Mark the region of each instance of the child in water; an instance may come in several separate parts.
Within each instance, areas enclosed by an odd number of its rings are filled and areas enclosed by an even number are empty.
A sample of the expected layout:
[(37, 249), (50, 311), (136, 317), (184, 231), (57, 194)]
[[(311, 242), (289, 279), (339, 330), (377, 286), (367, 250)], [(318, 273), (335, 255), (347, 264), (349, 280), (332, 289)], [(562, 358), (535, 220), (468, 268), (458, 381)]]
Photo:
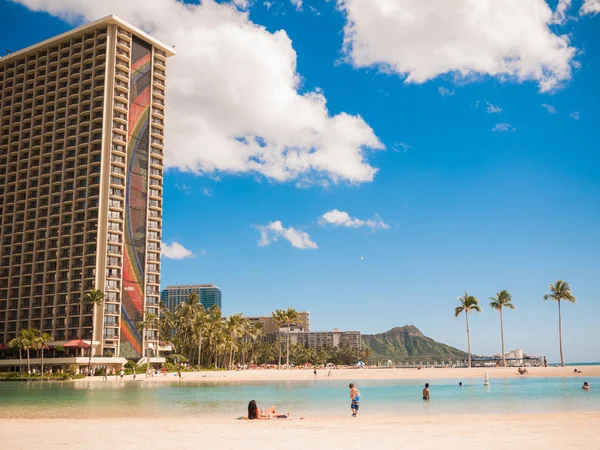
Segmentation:
[(352, 416), (353, 417), (357, 417), (358, 411), (359, 409), (360, 393), (353, 383), (349, 383), (350, 392)]

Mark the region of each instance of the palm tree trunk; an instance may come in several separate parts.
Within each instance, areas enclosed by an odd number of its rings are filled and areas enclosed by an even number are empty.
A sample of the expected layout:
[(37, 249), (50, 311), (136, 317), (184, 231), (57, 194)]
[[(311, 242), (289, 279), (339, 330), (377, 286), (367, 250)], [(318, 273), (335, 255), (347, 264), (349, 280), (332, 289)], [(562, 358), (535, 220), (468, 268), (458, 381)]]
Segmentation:
[(19, 347), (19, 352), (20, 368), (20, 376), (22, 373), (22, 347)]
[(562, 335), (562, 326), (561, 311), (560, 300), (558, 300), (558, 305), (559, 325), (559, 339), (560, 351), (561, 367), (565, 367), (564, 359), (563, 356)]
[(91, 335), (90, 342), (89, 355), (88, 370), (88, 374), (91, 370), (91, 362), (93, 346), (94, 338), (93, 334), (94, 330), (94, 305), (92, 305), (92, 322)]
[(471, 354), (470, 339), (470, 335), (468, 321), (468, 311), (465, 311), (466, 323), (466, 329), (468, 341), (468, 368), (471, 368)]
[(27, 359), (28, 375), (30, 372), (30, 350), (28, 346), (27, 348)]
[(278, 332), (279, 353), (278, 360), (278, 369), (281, 369), (281, 344), (280, 335)]
[(289, 347), (290, 333), (289, 335), (290, 329), (290, 323), (288, 322), (287, 332), (286, 347), (286, 367), (289, 371)]
[(41, 351), (41, 371), (42, 379), (43, 381), (44, 373), (44, 352), (43, 345), (44, 345), (42, 342)]
[(505, 350), (504, 340), (503, 325), (503, 320), (502, 309), (500, 309), (500, 314), (501, 330), (501, 334), (502, 354), (502, 359), (503, 367), (506, 367)]
[(202, 346), (202, 332), (200, 329), (198, 340), (199, 338), (198, 351), (198, 365), (200, 371), (201, 365), (201, 358), (202, 352), (201, 354)]

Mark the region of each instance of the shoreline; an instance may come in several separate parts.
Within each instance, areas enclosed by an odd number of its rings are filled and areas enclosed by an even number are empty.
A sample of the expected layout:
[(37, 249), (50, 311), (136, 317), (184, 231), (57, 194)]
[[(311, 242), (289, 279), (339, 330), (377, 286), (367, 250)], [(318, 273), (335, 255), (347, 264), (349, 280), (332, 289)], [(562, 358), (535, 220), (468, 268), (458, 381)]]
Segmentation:
[[(328, 381), (335, 380), (411, 380), (462, 379), (484, 379), (486, 372), (489, 379), (500, 378), (555, 377), (573, 377), (585, 380), (585, 378), (600, 377), (600, 365), (593, 366), (582, 366), (578, 369), (583, 373), (574, 373), (575, 366), (561, 367), (528, 367), (528, 375), (520, 375), (515, 368), (425, 368), (420, 370), (416, 369), (395, 368), (367, 369), (331, 369), (331, 376), (327, 376), (329, 370), (319, 370), (316, 377), (312, 370), (304, 369), (279, 370), (275, 369), (265, 369), (218, 371), (183, 372), (181, 381), (175, 372), (168, 372), (166, 376), (160, 374), (156, 377), (146, 377), (144, 373), (136, 375), (136, 381), (142, 380), (151, 383), (165, 383), (193, 381), (220, 383), (218, 382), (293, 381), (320, 380)], [(103, 381), (102, 376), (95, 376), (73, 381), (79, 383), (94, 383)], [(125, 375), (123, 379), (116, 376), (116, 380), (127, 381), (133, 381), (133, 375)], [(115, 382), (115, 376), (109, 376), (107, 382)]]

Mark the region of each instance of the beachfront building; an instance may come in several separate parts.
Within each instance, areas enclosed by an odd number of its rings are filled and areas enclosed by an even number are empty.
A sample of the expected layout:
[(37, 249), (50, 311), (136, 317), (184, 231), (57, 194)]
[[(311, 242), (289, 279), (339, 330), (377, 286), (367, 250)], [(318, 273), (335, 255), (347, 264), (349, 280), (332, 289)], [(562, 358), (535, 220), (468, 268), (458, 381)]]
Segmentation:
[[(33, 327), (54, 337), (52, 344), (66, 350), (75, 345), (74, 358), (80, 358), (85, 346), (96, 357), (140, 360), (148, 349), (156, 349), (158, 345), (157, 329), (148, 329), (143, 336), (135, 326), (149, 313), (158, 314), (160, 273), (166, 61), (175, 51), (135, 27), (112, 15), (0, 58), (0, 225), (0, 345), (5, 348), (21, 329)], [(96, 308), (82, 302), (92, 288), (106, 293), (104, 303)], [(80, 362), (71, 358), (65, 364)]]
[[(245, 316), (244, 318), (248, 320), (251, 324), (258, 323), (262, 324), (264, 335), (272, 338), (274, 333), (277, 333), (280, 329), (285, 330), (287, 329), (287, 324), (277, 325), (272, 316)], [(295, 331), (308, 332), (310, 329), (310, 312), (305, 311), (303, 312), (298, 312), (298, 321), (290, 325), (290, 330)]]
[[(332, 331), (307, 332), (297, 331), (291, 331), (289, 335), (291, 344), (301, 344), (308, 348), (333, 348), (342, 346), (342, 347), (346, 346), (360, 351), (362, 347), (361, 340), (361, 335), (360, 331), (341, 331), (335, 327)], [(285, 339), (286, 333), (282, 331), (283, 339)]]
[(198, 284), (196, 285), (185, 285), (169, 286), (161, 291), (161, 301), (170, 311), (175, 312), (176, 308), (183, 302), (188, 302), (189, 298), (191, 294), (196, 294), (200, 302), (206, 311), (215, 305), (222, 310), (222, 293), (220, 288), (211, 284)]

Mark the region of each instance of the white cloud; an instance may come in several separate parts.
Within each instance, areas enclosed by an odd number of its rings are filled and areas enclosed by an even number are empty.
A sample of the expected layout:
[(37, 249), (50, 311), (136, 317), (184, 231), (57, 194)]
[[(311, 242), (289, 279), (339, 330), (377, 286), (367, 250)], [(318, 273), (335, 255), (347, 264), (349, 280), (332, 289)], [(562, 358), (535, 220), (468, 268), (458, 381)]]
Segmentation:
[(405, 154), (411, 147), (411, 146), (403, 142), (395, 142), (393, 147), (391, 148), (395, 151), (403, 151)]
[(186, 195), (190, 195), (190, 187), (184, 184), (180, 185), (176, 183), (175, 186), (176, 189), (181, 191), (185, 193)]
[(355, 217), (351, 217), (347, 212), (341, 211), (334, 209), (322, 215), (319, 221), (322, 225), (330, 224), (336, 226), (349, 227), (353, 228), (366, 227), (374, 230), (379, 228), (384, 229), (391, 228), (377, 214), (374, 219), (362, 220)]
[(259, 246), (266, 246), (275, 241), (280, 237), (288, 240), (293, 247), (301, 249), (317, 249), (318, 247), (316, 243), (312, 241), (308, 233), (296, 230), (292, 227), (284, 228), (281, 221), (274, 221), (266, 225), (260, 225), (256, 227), (260, 233), (260, 239), (258, 243)]
[(562, 24), (567, 20), (566, 11), (571, 7), (572, 0), (559, 0), (559, 1), (553, 15), (553, 23)]
[(556, 108), (554, 106), (544, 103), (540, 106), (546, 109), (548, 113), (552, 114), (556, 114), (557, 112)]
[(248, 14), (231, 3), (218, 4), (213, 0), (203, 0), (202, 4), (187, 4), (174, 0), (107, 0), (97, 1), (75, 0), (14, 0), (34, 10), (41, 10), (77, 23), (115, 14), (148, 32), (168, 45), (175, 44), (178, 54), (168, 61), (166, 140), (165, 162), (167, 166), (201, 174), (210, 172), (257, 173), (278, 181), (307, 178), (356, 183), (372, 181), (377, 171), (366, 159), (366, 149), (382, 149), (383, 145), (366, 122), (359, 116), (341, 112), (333, 116), (328, 111), (324, 94), (316, 90), (299, 93), (303, 79), (296, 69), (296, 55), (289, 37), (283, 29), (272, 33), (250, 21)]
[(296, 10), (301, 10), (302, 6), (302, 0), (290, 0), (291, 3), (295, 6)]
[(207, 253), (205, 249), (202, 249), (201, 251), (201, 255), (204, 256), (206, 256)]
[(600, 13), (600, 0), (585, 0), (585, 1), (582, 6), (580, 12), (581, 15), (589, 14), (593, 14)]
[(213, 197), (213, 194), (211, 189), (206, 187), (207, 188), (203, 188), (203, 194), (209, 197)]
[(498, 113), (502, 112), (502, 108), (501, 108), (486, 101), (487, 107), (486, 109), (487, 113), (491, 114)]
[(553, 23), (553, 11), (544, 0), (337, 0), (338, 7), (347, 14), (347, 22), (344, 29), (344, 51), (355, 67), (377, 67), (386, 72), (400, 74), (409, 83), (423, 83), (446, 73), (468, 80), (480, 75), (489, 75), (503, 80), (512, 79), (520, 82), (528, 80), (537, 81), (541, 91), (552, 90), (571, 77), (571, 63), (577, 49), (571, 47), (567, 36), (555, 34), (548, 26)]
[(455, 91), (442, 87), (438, 87), (438, 92), (441, 96), (445, 97), (446, 96), (453, 96), (455, 95)]
[(570, 117), (577, 121), (580, 119), (580, 113), (578, 112), (572, 112), (570, 115)]
[(170, 259), (182, 259), (192, 257), (194, 256), (192, 252), (184, 247), (178, 242), (175, 241), (170, 245), (162, 241), (162, 248), (161, 252), (164, 257)]
[(497, 123), (492, 129), (492, 131), (497, 132), (504, 132), (515, 131), (514, 127), (511, 124), (507, 123)]
[(265, 1), (263, 4), (268, 10), (273, 6), (273, 3), (271, 2)]

